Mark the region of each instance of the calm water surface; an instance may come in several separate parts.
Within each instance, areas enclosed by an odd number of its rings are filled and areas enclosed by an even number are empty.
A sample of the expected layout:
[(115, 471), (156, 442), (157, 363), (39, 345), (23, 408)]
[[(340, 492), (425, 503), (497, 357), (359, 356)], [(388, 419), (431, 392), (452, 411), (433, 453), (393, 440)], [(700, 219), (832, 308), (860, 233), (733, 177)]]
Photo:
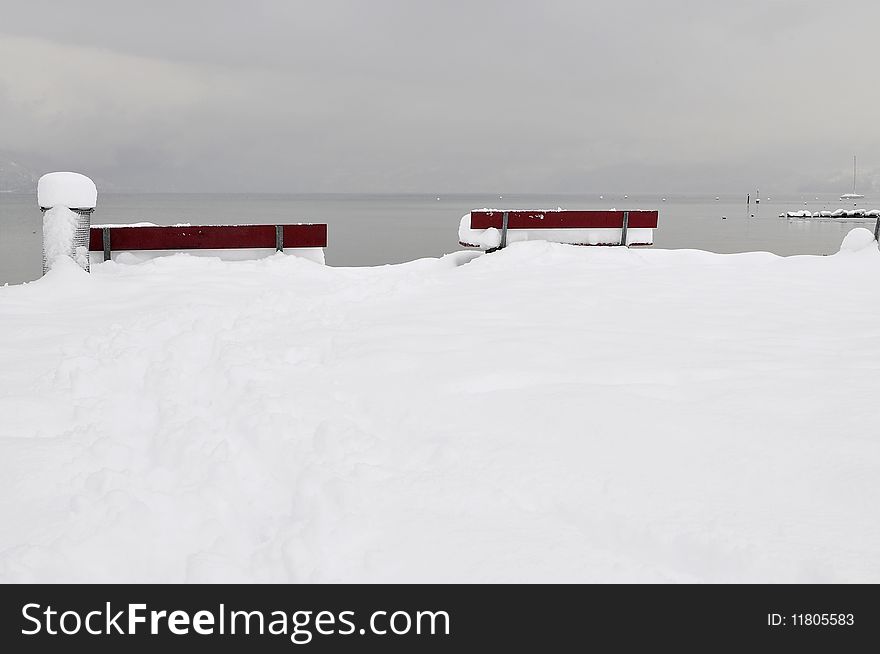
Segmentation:
[[(472, 209), (484, 207), (594, 209), (660, 209), (660, 227), (655, 233), (656, 248), (695, 248), (724, 253), (761, 250), (783, 255), (804, 254), (827, 254), (836, 252), (846, 231), (864, 222), (781, 219), (777, 215), (785, 211), (851, 208), (852, 204), (841, 203), (836, 196), (822, 195), (774, 197), (752, 205), (753, 218), (746, 211), (745, 197), (684, 195), (662, 197), (658, 195), (603, 195), (459, 195), (437, 196), (419, 195), (149, 194), (102, 194), (92, 223), (128, 223), (146, 221), (161, 224), (187, 223), (198, 224), (321, 222), (328, 223), (327, 264), (337, 266), (382, 265), (457, 251), (457, 230), (460, 217)], [(0, 194), (0, 283), (18, 283), (39, 278), (41, 263), (41, 217), (34, 194)], [(869, 197), (858, 206), (874, 209)]]

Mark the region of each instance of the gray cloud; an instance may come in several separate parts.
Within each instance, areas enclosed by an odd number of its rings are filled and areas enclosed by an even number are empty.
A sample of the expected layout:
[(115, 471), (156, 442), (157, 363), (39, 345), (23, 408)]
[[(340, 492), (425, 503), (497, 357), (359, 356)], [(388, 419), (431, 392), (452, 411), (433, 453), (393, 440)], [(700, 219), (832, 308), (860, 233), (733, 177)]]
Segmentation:
[(852, 153), (859, 153), (866, 186), (880, 179), (880, 141), (874, 116), (880, 97), (871, 45), (880, 7), (869, 1), (834, 2), (747, 0), (741, 2), (639, 1), (553, 2), (448, 1), (172, 2), (30, 2), (3, 2), (0, 29), (0, 147), (54, 167), (82, 170), (125, 188), (151, 190), (339, 192), (364, 191), (579, 191), (617, 188), (638, 191), (734, 191), (746, 186), (792, 190), (845, 180)]

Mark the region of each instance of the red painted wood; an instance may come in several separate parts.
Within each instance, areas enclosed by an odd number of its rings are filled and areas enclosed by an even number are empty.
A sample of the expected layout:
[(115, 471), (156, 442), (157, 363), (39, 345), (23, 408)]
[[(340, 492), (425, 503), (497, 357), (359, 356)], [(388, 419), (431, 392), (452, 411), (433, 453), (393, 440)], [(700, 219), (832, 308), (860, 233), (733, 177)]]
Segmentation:
[[(514, 229), (619, 228), (623, 226), (623, 211), (569, 211), (508, 211), (508, 229)], [(502, 211), (471, 211), (471, 229), (502, 228)], [(659, 215), (657, 211), (637, 210), (629, 212), (628, 228), (657, 228)]]
[(103, 241), (102, 228), (90, 227), (89, 250), (91, 251), (103, 251)]
[[(112, 251), (161, 250), (276, 248), (276, 234), (275, 225), (224, 225), (217, 226), (165, 227), (161, 226), (127, 227), (110, 227), (110, 242)], [(283, 226), (284, 248), (327, 247), (327, 224), (287, 224)], [(90, 231), (89, 251), (103, 251), (103, 228), (93, 226)]]
[(291, 248), (327, 247), (327, 224), (311, 224), (307, 225), (291, 224), (283, 225), (284, 248)]

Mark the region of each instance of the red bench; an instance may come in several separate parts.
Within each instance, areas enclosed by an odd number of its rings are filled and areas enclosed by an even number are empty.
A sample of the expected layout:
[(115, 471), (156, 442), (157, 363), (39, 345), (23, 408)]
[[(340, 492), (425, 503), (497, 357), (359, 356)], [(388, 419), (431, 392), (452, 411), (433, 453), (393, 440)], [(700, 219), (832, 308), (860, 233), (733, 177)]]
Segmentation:
[(103, 252), (103, 261), (110, 260), (113, 251), (162, 251), (272, 249), (276, 250), (308, 248), (324, 248), (327, 244), (327, 224), (285, 224), (279, 225), (169, 226), (95, 226), (90, 228), (89, 252)]
[[(553, 240), (579, 245), (652, 245), (654, 233), (643, 231), (658, 228), (659, 212), (655, 210), (616, 211), (566, 210), (531, 211), (527, 210), (506, 211), (477, 210), (470, 213), (470, 230), (497, 229), (501, 231), (501, 242), (497, 249), (507, 246), (508, 230), (573, 230), (555, 234)], [(461, 245), (479, 247), (462, 240)]]

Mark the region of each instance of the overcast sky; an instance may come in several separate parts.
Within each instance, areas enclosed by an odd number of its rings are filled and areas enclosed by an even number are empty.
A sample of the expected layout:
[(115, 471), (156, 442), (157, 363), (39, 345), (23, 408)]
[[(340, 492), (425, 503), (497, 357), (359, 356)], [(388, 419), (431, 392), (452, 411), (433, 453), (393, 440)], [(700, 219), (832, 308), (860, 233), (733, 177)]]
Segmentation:
[(877, 0), (585, 1), (377, 0), (249, 1), (0, 0), (0, 148), (42, 168), (78, 170), (127, 189), (183, 191), (371, 192), (574, 192), (600, 190), (646, 191), (849, 190), (853, 153), (859, 156), (862, 185), (880, 187), (880, 54), (880, 4)]

